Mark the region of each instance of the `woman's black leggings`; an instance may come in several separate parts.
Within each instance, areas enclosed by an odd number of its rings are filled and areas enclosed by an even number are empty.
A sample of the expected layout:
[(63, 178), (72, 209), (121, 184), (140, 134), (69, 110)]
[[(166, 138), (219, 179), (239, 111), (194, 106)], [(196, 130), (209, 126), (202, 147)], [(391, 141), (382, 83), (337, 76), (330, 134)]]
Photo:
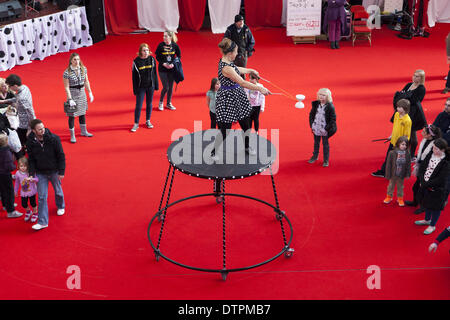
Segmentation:
[[(231, 129), (233, 123), (229, 123), (219, 122), (217, 124), (222, 136), (222, 143), (224, 143), (226, 138), (227, 138), (227, 130)], [(247, 131), (247, 130), (251, 129), (251, 125), (250, 118), (248, 117), (238, 121), (242, 130), (244, 131), (244, 135)], [(246, 150), (249, 146), (249, 136), (246, 134), (244, 138), (244, 143)], [(216, 143), (214, 144), (214, 148), (213, 153), (215, 153), (215, 149), (219, 147), (218, 141), (219, 143), (219, 141), (216, 136)]]
[[(70, 116), (69, 115), (68, 120), (69, 129), (73, 129), (74, 127), (75, 118), (74, 116)], [(86, 124), (86, 120), (85, 115), (81, 115), (80, 117), (79, 115), (79, 121), (80, 125), (85, 124)]]
[(258, 132), (259, 130), (259, 118), (261, 107), (262, 106), (253, 106), (252, 109), (250, 117), (250, 127), (252, 124), (253, 123), (255, 131)]

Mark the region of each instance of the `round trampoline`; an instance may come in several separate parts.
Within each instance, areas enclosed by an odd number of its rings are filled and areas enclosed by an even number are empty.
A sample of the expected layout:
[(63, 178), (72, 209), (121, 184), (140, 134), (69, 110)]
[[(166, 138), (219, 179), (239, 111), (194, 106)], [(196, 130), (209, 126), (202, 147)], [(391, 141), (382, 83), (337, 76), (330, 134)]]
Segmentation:
[[(272, 170), (272, 165), (276, 159), (276, 148), (270, 141), (259, 135), (252, 133), (248, 136), (250, 147), (256, 152), (248, 153), (244, 148), (244, 136), (242, 130), (230, 130), (225, 141), (216, 151), (217, 159), (211, 158), (211, 152), (214, 147), (214, 141), (217, 135), (220, 139), (222, 134), (217, 129), (198, 131), (181, 137), (168, 147), (167, 154), (169, 165), (158, 210), (149, 223), (147, 234), (150, 243), (154, 251), (157, 262), (160, 257), (170, 262), (185, 268), (206, 272), (217, 272), (222, 275), (222, 279), (226, 279), (229, 272), (246, 270), (260, 266), (272, 261), (280, 256), (291, 257), (294, 251), (290, 246), (293, 236), (293, 228), (285, 212), (280, 209), (279, 202)], [(163, 254), (161, 250), (161, 241), (164, 230), (164, 225), (168, 215), (169, 208), (184, 201), (192, 200), (201, 197), (212, 197), (222, 207), (222, 264), (221, 268), (212, 269), (199, 266), (192, 266), (181, 263)], [(234, 268), (227, 268), (226, 249), (226, 197), (244, 198), (256, 201), (273, 209), (282, 232), (283, 246), (278, 253), (271, 258), (253, 265)], [(253, 197), (246, 195), (225, 192), (225, 180), (242, 179), (259, 174), (269, 169), (275, 200), (275, 204)], [(189, 196), (170, 203), (170, 198), (174, 185), (174, 178), (176, 170), (188, 176), (211, 180), (213, 184), (213, 192)], [(152, 226), (156, 221), (161, 223), (157, 242), (152, 241), (150, 234)], [(287, 238), (284, 226), (284, 221), (288, 224), (291, 237)]]

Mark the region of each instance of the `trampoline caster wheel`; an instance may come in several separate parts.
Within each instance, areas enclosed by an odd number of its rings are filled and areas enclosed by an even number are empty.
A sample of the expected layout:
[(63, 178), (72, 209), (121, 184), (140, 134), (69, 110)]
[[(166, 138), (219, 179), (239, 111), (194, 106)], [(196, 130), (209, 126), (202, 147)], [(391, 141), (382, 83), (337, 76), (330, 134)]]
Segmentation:
[(221, 272), (222, 280), (225, 281), (226, 281), (228, 273), (229, 272)]
[(292, 248), (288, 248), (285, 252), (285, 257), (288, 258), (292, 257), (293, 254), (295, 250)]
[(155, 258), (158, 263), (159, 261), (160, 256), (159, 252), (155, 252)]
[(280, 211), (280, 212), (276, 214), (276, 219), (279, 221), (281, 221), (285, 215), (285, 212), (284, 211)]
[(217, 197), (216, 198), (216, 203), (219, 204), (222, 202), (223, 202), (223, 196), (219, 196)]

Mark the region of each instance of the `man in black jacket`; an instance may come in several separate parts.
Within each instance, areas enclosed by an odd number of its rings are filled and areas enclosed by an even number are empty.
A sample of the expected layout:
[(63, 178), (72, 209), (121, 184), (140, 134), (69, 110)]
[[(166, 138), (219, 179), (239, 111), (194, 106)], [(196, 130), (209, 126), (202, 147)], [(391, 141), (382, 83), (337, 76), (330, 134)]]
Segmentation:
[[(253, 54), (254, 49), (255, 41), (251, 32), (248, 26), (244, 24), (244, 19), (242, 15), (235, 15), (235, 23), (229, 26), (226, 31), (224, 37), (228, 38), (235, 42), (238, 47), (238, 54), (234, 62), (236, 66), (241, 67), (246, 67), (247, 63), (247, 59)], [(245, 75), (242, 76), (245, 77)]]
[(26, 146), (29, 156), (29, 175), (38, 177), (37, 189), (38, 187), (38, 223), (31, 227), (35, 230), (39, 230), (48, 227), (48, 207), (47, 203), (48, 193), (48, 183), (51, 183), (55, 192), (55, 200), (57, 208), (57, 215), (63, 215), (65, 212), (65, 207), (64, 196), (61, 184), (61, 180), (64, 178), (65, 170), (65, 155), (61, 143), (60, 138), (45, 127), (42, 121), (38, 119), (33, 119), (30, 124), (32, 131), (28, 137)]
[(434, 119), (433, 125), (440, 128), (443, 136), (442, 136), (447, 142), (450, 146), (450, 98), (447, 98), (444, 110), (440, 113), (438, 115), (435, 120)]

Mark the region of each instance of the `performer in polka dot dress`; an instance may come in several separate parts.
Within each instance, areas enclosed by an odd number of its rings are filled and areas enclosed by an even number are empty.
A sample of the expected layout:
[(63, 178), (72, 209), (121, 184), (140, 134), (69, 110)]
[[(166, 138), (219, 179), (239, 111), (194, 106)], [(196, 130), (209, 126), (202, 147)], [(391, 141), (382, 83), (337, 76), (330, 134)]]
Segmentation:
[[(254, 74), (259, 76), (259, 73), (253, 69), (238, 67), (233, 62), (237, 55), (238, 49), (237, 45), (228, 38), (224, 38), (218, 45), (222, 53), (222, 57), (219, 62), (218, 71), (218, 76), (221, 86), (216, 95), (216, 111), (218, 126), (221, 132), (222, 137), (216, 137), (214, 148), (211, 154), (214, 160), (218, 159), (214, 151), (219, 147), (221, 142), (225, 141), (227, 134), (227, 130), (231, 129), (232, 123), (238, 122), (244, 132), (251, 130), (250, 115), (252, 108), (245, 92), (244, 88), (261, 92), (265, 95), (271, 94), (266, 88), (252, 84), (241, 77), (241, 74)], [(255, 156), (256, 152), (249, 145), (248, 134), (245, 138), (245, 148), (247, 153)]]

